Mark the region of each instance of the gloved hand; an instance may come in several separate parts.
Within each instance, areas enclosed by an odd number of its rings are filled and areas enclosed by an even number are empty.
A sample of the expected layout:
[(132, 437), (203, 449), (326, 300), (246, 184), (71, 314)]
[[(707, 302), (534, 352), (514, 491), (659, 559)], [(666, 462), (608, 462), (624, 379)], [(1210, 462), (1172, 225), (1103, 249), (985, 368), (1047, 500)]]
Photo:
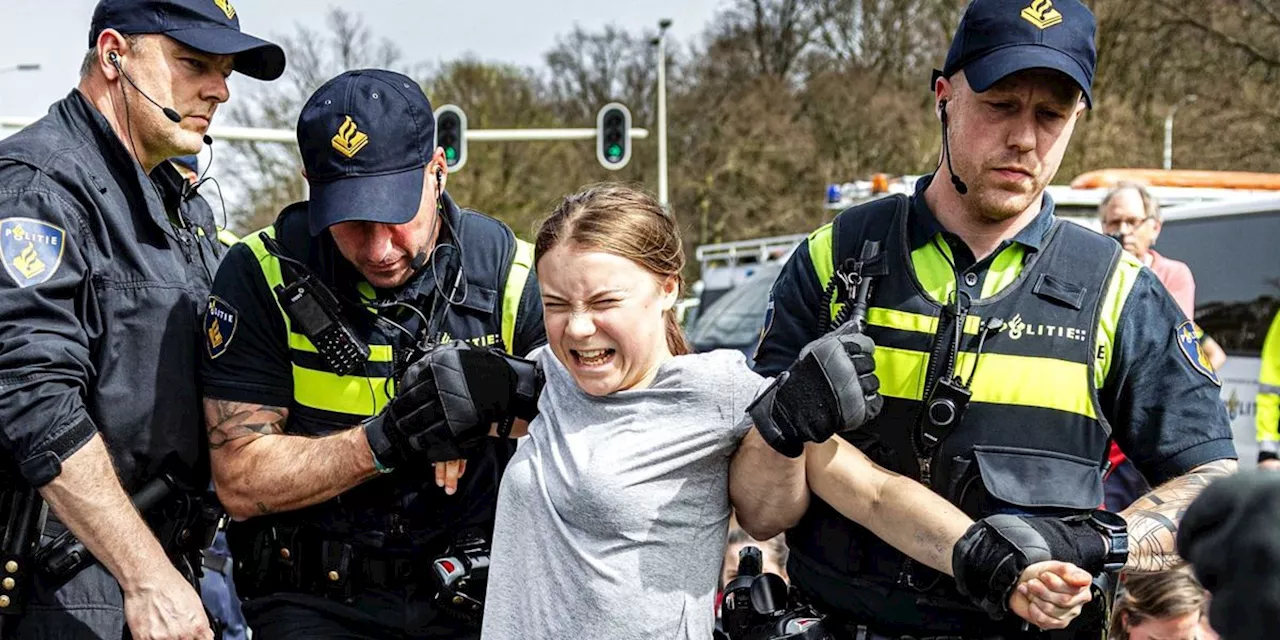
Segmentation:
[(956, 544), (953, 550), (952, 566), (958, 590), (993, 618), (998, 619), (1007, 612), (1009, 596), (1026, 568), (1038, 562), (1056, 560), (1073, 564), (1093, 575), (1101, 574), (1107, 555), (1106, 544), (1100, 534), (1088, 524), (1087, 517), (1026, 517), (998, 514), (977, 521)]
[(455, 342), (435, 349), (410, 366), (396, 395), (380, 415), (366, 424), (366, 433), (377, 460), (385, 467), (394, 467), (411, 460), (434, 462), (463, 458), (488, 435), (491, 423), (498, 422), (507, 429), (515, 418), (533, 419), (537, 412), (537, 401), (542, 385), (542, 373), (533, 362), (508, 355), (496, 349), (476, 347), (463, 342)]
[(875, 417), (882, 408), (883, 398), (878, 394), (879, 380), (874, 374), (874, 343), (851, 322), (805, 346), (796, 362), (777, 379), (748, 409), (758, 431), (765, 441), (777, 451), (789, 457), (799, 457), (805, 442), (824, 442), (837, 432), (857, 429)]

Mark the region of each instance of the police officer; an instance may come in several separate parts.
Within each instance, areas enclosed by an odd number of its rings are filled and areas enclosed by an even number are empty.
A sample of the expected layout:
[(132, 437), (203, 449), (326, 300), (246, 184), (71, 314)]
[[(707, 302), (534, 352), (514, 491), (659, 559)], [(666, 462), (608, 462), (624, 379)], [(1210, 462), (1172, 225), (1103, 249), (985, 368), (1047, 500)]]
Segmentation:
[[(54, 564), (30, 561), (31, 548), (7, 549), (0, 567), (0, 626), (17, 638), (120, 638), (126, 626), (134, 638), (191, 638), (211, 636), (187, 559), (179, 556), (194, 503), (170, 492), (174, 487), (203, 488), (209, 480), (203, 453), (197, 373), (200, 317), (219, 255), (212, 218), (184, 198), (186, 183), (166, 160), (198, 151), (217, 108), (229, 98), (226, 78), (233, 70), (268, 81), (281, 75), (286, 62), (280, 47), (242, 33), (232, 4), (207, 0), (101, 0), (94, 11), (79, 85), (35, 124), (0, 144), (0, 459), (18, 476), (0, 480), (3, 504), (34, 486), (50, 508), (46, 523), (28, 529), (11, 517), (0, 521), (4, 540), (39, 529), (31, 539), (44, 545), (69, 529), (100, 562), (74, 573), (76, 554), (39, 555)], [(168, 497), (141, 514), (130, 506), (130, 495), (147, 486)], [(154, 484), (163, 473), (170, 483)]]
[[(769, 321), (756, 354), (757, 369), (779, 380), (752, 410), (761, 438), (749, 435), (733, 464), (734, 483), (749, 490), (794, 481), (805, 460), (800, 444), (826, 441), (835, 431), (878, 465), (916, 479), (978, 520), (952, 549), (953, 580), (915, 564), (839, 513), (850, 510), (842, 494), (819, 488), (849, 471), (838, 465), (807, 469), (814, 496), (807, 500), (801, 473), (793, 505), (751, 532), (765, 538), (787, 527), (792, 582), (851, 637), (1023, 637), (1020, 622), (1006, 615), (1002, 599), (981, 592), (1006, 570), (1001, 560), (1040, 550), (1098, 574), (1122, 567), (1154, 571), (1177, 563), (1174, 536), (1179, 513), (1209, 480), (1235, 470), (1235, 451), (1215, 376), (1185, 319), (1151, 272), (1105, 237), (1056, 218), (1045, 187), (1057, 171), (1078, 117), (1092, 104), (1095, 20), (1078, 0), (974, 0), (962, 17), (943, 68), (931, 82), (943, 137), (939, 170), (918, 182), (914, 196), (888, 198), (852, 208), (809, 236), (790, 259), (773, 288)], [(866, 334), (841, 340), (843, 349), (873, 356), (876, 383), (862, 387), (884, 398), (880, 414), (849, 426), (776, 411), (770, 397), (810, 394), (816, 416), (842, 396), (818, 376), (807, 343), (861, 314)], [(1102, 466), (1113, 437), (1156, 489), (1119, 515), (1094, 510), (1102, 503)], [(1101, 616), (1094, 612), (1092, 629), (1083, 616), (1059, 634), (1099, 633)], [(797, 457), (781, 457), (768, 444)]]
[[(465, 450), (465, 474), (453, 492), (457, 464), (451, 465), (446, 489), (437, 484), (429, 460), (440, 458), (423, 429), (435, 416), (407, 367), (437, 345), (458, 339), (523, 355), (546, 341), (536, 280), (530, 272), (532, 247), (495, 219), (457, 207), (445, 191), (447, 168), (443, 149), (437, 146), (432, 106), (417, 84), (401, 74), (378, 69), (346, 72), (322, 86), (302, 108), (297, 135), (313, 199), (287, 207), (272, 226), (233, 247), (218, 272), (206, 319), (208, 357), (203, 368), (213, 470), (218, 495), (234, 519), (229, 534), (245, 616), (256, 637), (469, 637), (478, 634), (476, 611), (468, 607), (483, 594), (483, 583), (473, 583), (457, 602), (432, 578), (433, 561), (451, 549), (486, 554), (483, 541), (491, 533), (498, 477), (512, 445), (489, 437)], [(459, 558), (439, 566), (447, 574), (478, 565)]]
[(1258, 459), (1258, 467), (1268, 469), (1280, 469), (1280, 313), (1277, 313), (1271, 324), (1262, 347), (1257, 400), (1256, 427), (1256, 435), (1259, 448)]

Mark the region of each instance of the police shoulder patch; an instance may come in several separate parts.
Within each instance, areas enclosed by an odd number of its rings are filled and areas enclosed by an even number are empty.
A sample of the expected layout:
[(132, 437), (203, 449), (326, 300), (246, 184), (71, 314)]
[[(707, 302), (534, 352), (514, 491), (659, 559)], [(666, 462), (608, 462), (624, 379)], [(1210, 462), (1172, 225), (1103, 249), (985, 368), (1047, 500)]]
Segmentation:
[(1175, 329), (1175, 336), (1180, 349), (1193, 369), (1206, 377), (1217, 386), (1221, 387), (1221, 381), (1213, 367), (1198, 338), (1196, 328), (1193, 322), (1185, 321)]
[(66, 234), (64, 229), (40, 220), (20, 217), (14, 217), (0, 220), (0, 261), (8, 274), (19, 287), (25, 288), (46, 282), (56, 273), (63, 259)]
[(204, 327), (207, 351), (211, 359), (216, 359), (226, 351), (234, 336), (238, 321), (238, 311), (227, 302), (216, 296), (210, 296), (204, 322)]

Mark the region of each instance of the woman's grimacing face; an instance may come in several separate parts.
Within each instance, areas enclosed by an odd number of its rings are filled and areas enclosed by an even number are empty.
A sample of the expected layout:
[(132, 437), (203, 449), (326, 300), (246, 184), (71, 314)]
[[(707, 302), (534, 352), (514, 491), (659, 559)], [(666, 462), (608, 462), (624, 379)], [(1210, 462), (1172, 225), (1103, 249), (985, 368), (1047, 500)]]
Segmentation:
[(644, 388), (651, 383), (661, 364), (672, 357), (667, 343), (664, 312), (674, 307), (678, 293), (678, 280), (674, 277), (662, 278), (629, 259), (603, 251), (587, 250), (566, 243), (552, 248), (538, 260), (537, 271), (544, 307), (544, 320), (550, 349), (584, 392), (594, 396), (603, 396), (620, 391)]

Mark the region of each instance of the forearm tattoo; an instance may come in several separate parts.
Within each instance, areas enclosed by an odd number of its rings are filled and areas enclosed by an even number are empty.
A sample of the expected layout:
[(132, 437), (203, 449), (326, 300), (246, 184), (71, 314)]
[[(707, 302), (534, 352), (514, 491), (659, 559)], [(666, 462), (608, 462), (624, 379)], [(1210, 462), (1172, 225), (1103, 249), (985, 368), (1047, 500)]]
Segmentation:
[(1170, 481), (1140, 498), (1122, 512), (1129, 525), (1130, 553), (1126, 570), (1145, 572), (1161, 571), (1177, 567), (1183, 563), (1176, 550), (1177, 528), (1186, 510), (1203, 489), (1215, 480), (1233, 474), (1237, 469), (1237, 462), (1233, 460), (1220, 460), (1198, 467), (1187, 474)]
[(225, 401), (214, 401), (208, 416), (208, 440), (210, 449), (217, 450), (238, 439), (251, 436), (269, 435), (282, 433), (286, 417), (282, 408)]

